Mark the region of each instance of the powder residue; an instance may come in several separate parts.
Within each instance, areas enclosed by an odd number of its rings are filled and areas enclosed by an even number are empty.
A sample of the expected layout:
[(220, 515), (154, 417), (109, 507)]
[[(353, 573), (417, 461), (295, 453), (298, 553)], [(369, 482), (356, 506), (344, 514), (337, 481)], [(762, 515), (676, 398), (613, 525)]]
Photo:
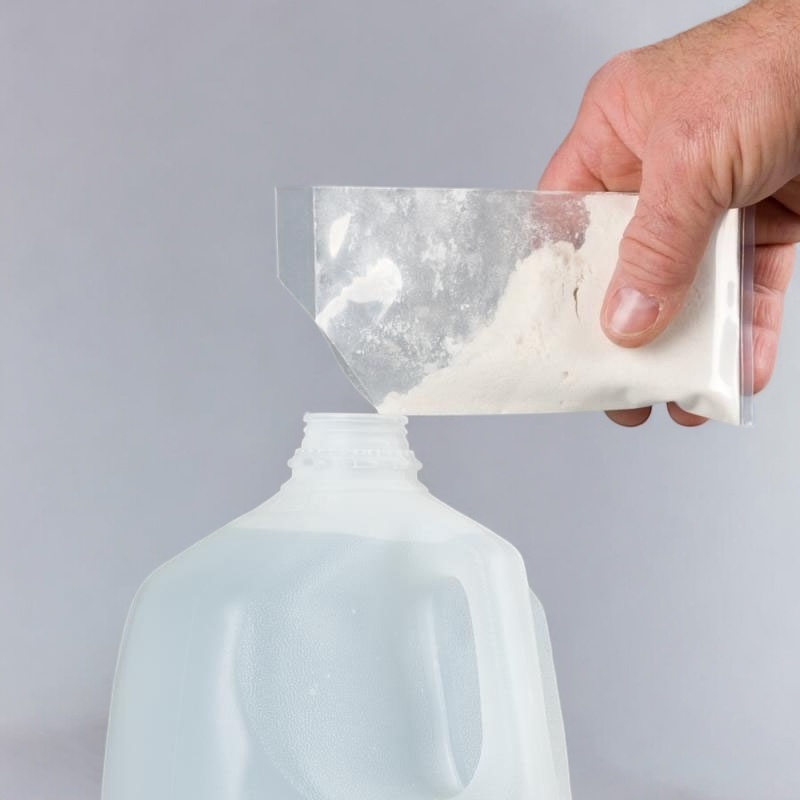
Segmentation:
[(352, 216), (350, 213), (346, 213), (335, 220), (330, 227), (328, 241), (330, 257), (334, 258), (337, 256), (345, 240)]
[(517, 264), (508, 281), (491, 321), (467, 339), (458, 343), (448, 342), (452, 358), (443, 366), (427, 374), (406, 393), (390, 392), (378, 407), (384, 413), (429, 414), (519, 413), (634, 408), (674, 399), (689, 411), (735, 423), (739, 418), (738, 263), (735, 254), (735, 222), (730, 215), (723, 220), (726, 236), (714, 236), (683, 311), (667, 332), (650, 345), (636, 349), (617, 347), (605, 337), (599, 322), (601, 304), (617, 260), (619, 243), (634, 210), (636, 197), (626, 195), (587, 195), (586, 203), (590, 221), (580, 247), (566, 241), (546, 242)]
[(396, 301), (402, 288), (402, 276), (398, 267), (391, 259), (381, 258), (361, 275), (357, 276), (338, 293), (316, 316), (316, 322), (321, 329), (327, 333), (332, 321), (346, 309), (349, 303), (379, 303), (384, 311)]

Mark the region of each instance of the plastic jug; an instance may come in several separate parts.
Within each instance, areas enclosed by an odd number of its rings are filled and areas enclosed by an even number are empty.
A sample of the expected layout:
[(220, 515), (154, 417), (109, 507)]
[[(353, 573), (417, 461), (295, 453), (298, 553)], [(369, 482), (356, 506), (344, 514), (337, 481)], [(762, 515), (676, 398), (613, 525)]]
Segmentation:
[(529, 591), (523, 560), (510, 544), (432, 497), (416, 477), (419, 464), (408, 447), (403, 416), (308, 414), (304, 440), (291, 463), (293, 476), (272, 499), (211, 535), (154, 572), (141, 587), (129, 615), (117, 669), (106, 752), (103, 800), (567, 800), (570, 796), (564, 736), (545, 621), (541, 607)]

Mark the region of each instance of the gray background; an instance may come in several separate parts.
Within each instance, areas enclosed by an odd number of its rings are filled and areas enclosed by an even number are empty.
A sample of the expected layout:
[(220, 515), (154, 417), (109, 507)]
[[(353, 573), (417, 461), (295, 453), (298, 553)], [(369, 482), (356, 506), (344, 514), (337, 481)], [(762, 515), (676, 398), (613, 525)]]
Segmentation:
[[(570, 123), (588, 76), (616, 51), (657, 39), (727, 9), (726, 2), (614, 0), (339, 2), (141, 0), (132, 3), (5, 0), (0, 7), (0, 680), (0, 798), (98, 798), (104, 725), (118, 639), (128, 605), (138, 584), (157, 564), (272, 494), (289, 473), (284, 464), (299, 440), (303, 410), (365, 410), (312, 324), (274, 279), (273, 185), (335, 183), (531, 187)], [(427, 483), (439, 496), (513, 541), (525, 554), (532, 583), (549, 612), (562, 690), (576, 799), (795, 800), (800, 794), (800, 498), (797, 461), (800, 322), (794, 285), (777, 377), (758, 403), (758, 426), (750, 431), (714, 425), (690, 432), (669, 424), (662, 408), (645, 428), (625, 432), (596, 415), (530, 418), (417, 420), (409, 428)]]

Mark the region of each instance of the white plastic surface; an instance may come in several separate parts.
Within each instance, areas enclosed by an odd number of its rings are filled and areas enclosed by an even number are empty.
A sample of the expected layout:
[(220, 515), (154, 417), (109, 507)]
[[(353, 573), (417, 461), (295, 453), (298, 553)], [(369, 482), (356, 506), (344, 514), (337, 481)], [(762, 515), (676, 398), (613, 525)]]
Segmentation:
[(415, 477), (418, 466), (405, 441), (404, 418), (372, 415), (309, 415), (305, 441), (292, 463), (294, 475), (273, 499), (207, 538), (154, 573), (143, 585), (131, 610), (120, 655), (108, 737), (103, 800), (436, 800), (570, 800), (566, 750), (546, 627), (538, 600), (531, 600), (522, 559), (510, 544), (431, 497)]

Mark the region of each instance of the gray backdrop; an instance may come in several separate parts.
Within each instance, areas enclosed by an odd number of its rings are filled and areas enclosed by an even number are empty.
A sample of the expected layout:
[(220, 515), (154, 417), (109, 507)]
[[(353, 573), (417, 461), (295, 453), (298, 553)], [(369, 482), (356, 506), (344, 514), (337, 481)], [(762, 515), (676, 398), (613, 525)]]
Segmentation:
[[(286, 460), (299, 440), (303, 410), (367, 410), (335, 364), (317, 330), (274, 279), (273, 185), (319, 183), (531, 187), (570, 124), (586, 80), (612, 53), (668, 35), (729, 7), (719, 0), (551, 0), (362, 2), (155, 0), (132, 2), (3, 0), (0, 14), (0, 798), (43, 800), (98, 798), (104, 725), (118, 639), (136, 585), (159, 563), (273, 493), (287, 476)], [(662, 408), (642, 430), (620, 430), (598, 415), (529, 418), (417, 420), (409, 426), (426, 482), (436, 494), (514, 542), (525, 554), (532, 583), (549, 612), (564, 703), (576, 800), (795, 800), (800, 794), (800, 497), (797, 464), (800, 318), (794, 285), (777, 376), (757, 405), (757, 427), (750, 431), (715, 425), (688, 432), (669, 423)]]

